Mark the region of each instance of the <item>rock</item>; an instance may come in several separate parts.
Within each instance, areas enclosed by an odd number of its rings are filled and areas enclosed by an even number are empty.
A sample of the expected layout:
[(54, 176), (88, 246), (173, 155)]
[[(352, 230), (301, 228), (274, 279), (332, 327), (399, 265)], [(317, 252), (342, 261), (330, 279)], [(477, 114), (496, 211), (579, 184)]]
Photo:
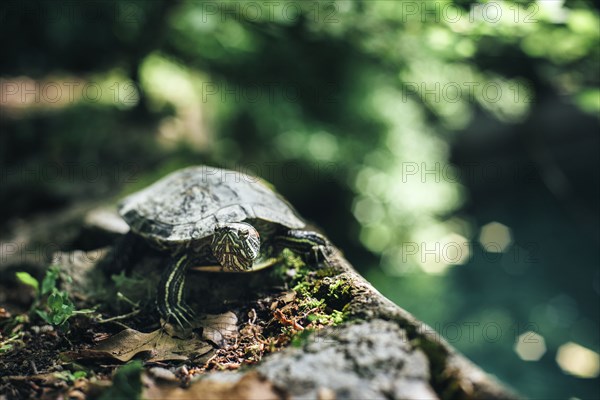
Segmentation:
[(112, 233), (116, 236), (123, 235), (129, 232), (129, 227), (114, 208), (101, 207), (90, 210), (85, 216), (83, 225), (89, 229), (96, 229), (108, 233)]
[(257, 371), (266, 377), (277, 386), (285, 389), (292, 398), (357, 398), (380, 399), (398, 398), (407, 399), (439, 399), (430, 384), (430, 367), (426, 356), (422, 351), (410, 344), (404, 331), (395, 323), (376, 319), (371, 321), (334, 328), (328, 328), (309, 338), (302, 348), (293, 348), (274, 354), (257, 367)]
[(174, 382), (178, 381), (177, 377), (176, 377), (175, 373), (174, 373), (168, 369), (160, 367), (151, 367), (148, 372), (154, 377), (154, 378), (172, 382)]
[(94, 243), (98, 249), (109, 244), (106, 240), (102, 243), (96, 235), (86, 239), (86, 231), (84, 221), (87, 214), (98, 207), (98, 203), (82, 203), (59, 212), (41, 215), (26, 221), (15, 220), (7, 224), (0, 240), (0, 272), (7, 270), (26, 266), (29, 271), (34, 272), (44, 271), (55, 252), (67, 248), (82, 248), (76, 244), (83, 242)]

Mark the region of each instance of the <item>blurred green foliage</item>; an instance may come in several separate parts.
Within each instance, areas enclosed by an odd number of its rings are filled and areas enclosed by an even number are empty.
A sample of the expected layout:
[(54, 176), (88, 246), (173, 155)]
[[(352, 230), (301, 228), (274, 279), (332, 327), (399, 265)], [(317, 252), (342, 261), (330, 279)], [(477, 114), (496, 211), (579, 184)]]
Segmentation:
[[(555, 359), (559, 348), (570, 341), (599, 353), (598, 192), (599, 32), (598, 8), (590, 2), (536, 1), (330, 1), (320, 2), (158, 1), (109, 2), (9, 2), (2, 4), (2, 36), (14, 38), (4, 43), (0, 64), (3, 87), (0, 150), (2, 181), (0, 220), (6, 221), (93, 197), (128, 193), (183, 165), (206, 163), (257, 174), (272, 182), (307, 217), (324, 228), (350, 259), (383, 293), (433, 327), (476, 362), (530, 397), (598, 397), (597, 375), (586, 378), (566, 374)], [(521, 334), (535, 332), (543, 338), (546, 349), (537, 361), (525, 361), (515, 349)], [(482, 230), (495, 220), (506, 228), (507, 243), (498, 253), (498, 235), (483, 241)], [(51, 82), (64, 89), (57, 102), (53, 100)], [(23, 94), (37, 82), (40, 96)], [(71, 82), (75, 95), (68, 98), (65, 82)]]

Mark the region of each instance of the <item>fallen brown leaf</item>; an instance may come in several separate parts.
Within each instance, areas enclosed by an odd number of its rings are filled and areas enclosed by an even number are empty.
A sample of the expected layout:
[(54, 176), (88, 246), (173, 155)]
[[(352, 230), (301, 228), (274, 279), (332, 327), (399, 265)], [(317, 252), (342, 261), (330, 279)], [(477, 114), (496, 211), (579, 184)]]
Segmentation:
[(212, 342), (220, 346), (222, 346), (226, 340), (235, 339), (238, 335), (237, 323), (238, 321), (236, 315), (232, 312), (227, 312), (222, 314), (214, 315), (209, 314), (202, 317), (198, 320), (197, 326), (203, 328), (202, 334), (202, 338)]
[(206, 342), (193, 337), (185, 340), (172, 337), (168, 335), (161, 329), (148, 333), (144, 333), (133, 329), (126, 329), (107, 339), (100, 342), (94, 348), (62, 353), (63, 356), (69, 359), (87, 359), (110, 358), (125, 362), (130, 360), (138, 354), (146, 352), (150, 353), (149, 358), (145, 361), (153, 362), (171, 360), (186, 360), (192, 357), (198, 357), (214, 350), (213, 347)]

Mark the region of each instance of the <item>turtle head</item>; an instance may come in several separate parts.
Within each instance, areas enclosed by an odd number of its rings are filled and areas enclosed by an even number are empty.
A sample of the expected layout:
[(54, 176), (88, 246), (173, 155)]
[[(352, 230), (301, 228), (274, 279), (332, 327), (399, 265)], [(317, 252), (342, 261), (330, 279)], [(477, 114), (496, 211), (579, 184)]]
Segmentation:
[(212, 240), (211, 247), (213, 254), (224, 269), (228, 271), (246, 271), (252, 268), (253, 262), (258, 256), (260, 249), (260, 238), (258, 233), (252, 225), (245, 223), (229, 223), (218, 225), (215, 229)]

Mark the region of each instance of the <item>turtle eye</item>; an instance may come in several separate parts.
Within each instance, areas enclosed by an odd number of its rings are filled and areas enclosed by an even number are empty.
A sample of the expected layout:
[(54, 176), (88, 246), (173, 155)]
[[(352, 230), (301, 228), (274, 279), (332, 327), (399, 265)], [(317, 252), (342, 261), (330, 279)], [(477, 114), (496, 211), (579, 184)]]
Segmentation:
[(249, 231), (245, 229), (241, 229), (239, 232), (239, 236), (243, 239), (246, 239), (249, 235)]

